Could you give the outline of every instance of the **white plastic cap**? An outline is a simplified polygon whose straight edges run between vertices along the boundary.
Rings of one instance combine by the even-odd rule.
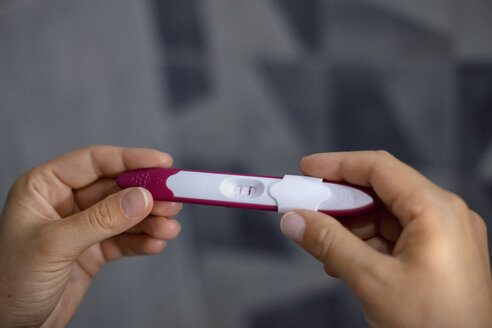
[[[283,179],[271,185],[269,192],[271,196],[278,202],[278,213],[284,213],[296,209],[318,210],[319,206],[330,197],[331,193],[330,189],[323,184],[323,179],[311,177],[292,175],[285,175]]]

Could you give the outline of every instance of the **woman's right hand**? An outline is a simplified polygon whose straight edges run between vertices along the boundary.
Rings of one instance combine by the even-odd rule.
[[[437,186],[416,171],[385,152],[367,152],[328,153],[311,155],[302,160],[301,167],[304,174],[334,181],[344,181],[361,186],[372,187],[394,217],[383,215],[374,222],[369,219],[357,225],[343,225],[333,218],[318,212],[299,210],[285,214],[281,222],[282,231],[323,263],[327,272],[344,280],[361,302],[367,319],[372,326],[383,327],[492,327],[492,284],[485,223],[478,214],[470,210],[465,202],[456,195]]]

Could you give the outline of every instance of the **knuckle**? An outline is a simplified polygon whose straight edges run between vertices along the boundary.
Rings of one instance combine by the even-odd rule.
[[[410,193],[403,203],[403,201],[399,202],[395,202],[394,207],[400,207],[404,208],[404,212],[408,213],[409,217],[418,217],[426,212],[435,208],[436,201],[436,197],[433,192],[427,189],[423,189],[416,192]]]
[[[457,207],[467,207],[466,203],[464,201],[461,197],[454,193],[449,191],[444,191],[444,198],[450,203]]]
[[[44,174],[43,169],[39,167],[35,167],[27,172],[20,176],[19,181],[25,185],[30,187],[34,186],[38,184],[40,179]]]
[[[380,161],[387,164],[389,163],[393,163],[398,161],[396,157],[393,154],[386,150],[376,150],[375,153],[377,157],[378,161]]]
[[[104,146],[99,144],[95,144],[91,145],[85,148],[90,152],[95,151],[96,151],[102,148],[104,148]]]
[[[395,156],[386,150],[379,150],[375,151],[376,155],[374,161],[375,170],[377,169],[385,171],[387,170],[391,170],[398,166],[402,164]]]
[[[97,204],[89,211],[88,216],[88,223],[91,228],[95,231],[112,231],[116,225],[116,221],[108,204],[102,202]]]
[[[38,193],[46,192],[46,181],[49,181],[49,175],[46,168],[42,166],[40,166],[32,169],[23,174],[16,179],[12,188],[12,191],[21,191],[26,194],[32,196]]]
[[[92,164],[94,165],[97,170],[97,167],[94,162],[94,158],[98,155],[97,154],[106,152],[106,151],[109,147],[110,146],[106,146],[97,144],[93,144],[81,150],[82,152],[86,152],[90,157],[93,162]]]
[[[488,230],[487,225],[485,221],[479,214],[474,211],[470,210],[471,215],[472,219],[478,230],[481,234],[487,236],[488,232]]]
[[[415,199],[413,203],[420,205],[419,207],[424,208],[434,207],[438,200],[436,195],[434,191],[432,190],[427,189],[423,189],[418,191],[415,195]]]
[[[469,209],[467,204],[461,197],[454,193],[449,191],[444,191],[444,193],[443,197],[444,201],[447,205],[447,207],[455,213],[459,214],[460,217],[466,217],[466,215]]]
[[[394,157],[389,151],[382,149],[378,150],[375,151],[375,152],[377,156],[384,158],[394,158]]]
[[[23,174],[17,177],[12,185],[9,190],[9,196],[12,197],[16,197],[12,195],[18,195],[26,192],[26,185],[27,187],[26,178],[26,173]]]
[[[457,215],[460,217],[465,217],[465,214],[468,209],[467,205],[462,198],[455,194],[446,190],[438,190],[425,188],[415,193],[411,199],[411,213],[415,216],[419,216],[425,213],[434,215],[433,217],[449,218],[449,214]]]

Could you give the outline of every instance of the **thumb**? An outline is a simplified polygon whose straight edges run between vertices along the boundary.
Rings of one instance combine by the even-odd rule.
[[[367,292],[370,287],[375,285],[374,282],[380,280],[387,265],[389,258],[375,250],[347,229],[335,219],[322,213],[310,211],[287,212],[282,218],[281,223],[282,232],[323,263],[327,272],[333,273],[343,279],[356,294]]]
[[[62,224],[66,226],[61,228],[65,231],[65,235],[69,238],[70,245],[75,248],[74,252],[81,252],[93,245],[99,242],[116,235],[122,233],[142,221],[150,212],[152,208],[152,198],[149,192],[143,188],[130,188],[111,195],[89,208],[68,218],[58,221]]]

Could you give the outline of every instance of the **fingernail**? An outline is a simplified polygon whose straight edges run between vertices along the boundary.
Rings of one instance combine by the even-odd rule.
[[[292,212],[288,212],[282,217],[281,222],[281,227],[282,233],[297,242],[302,242],[306,227],[306,223],[303,217],[296,213]]]
[[[133,217],[138,215],[144,211],[147,207],[149,201],[145,192],[144,189],[139,187],[133,190],[125,195],[124,196],[121,201],[121,208],[124,214],[128,217]]]

